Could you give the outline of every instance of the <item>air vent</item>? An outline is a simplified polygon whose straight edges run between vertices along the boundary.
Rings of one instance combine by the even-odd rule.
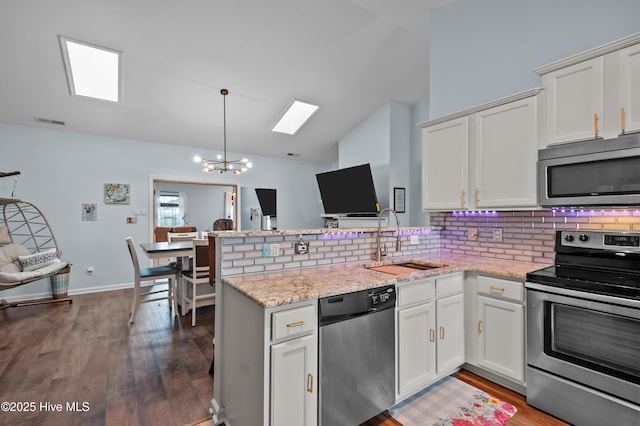
[[[47,124],[51,124],[63,126],[65,125],[65,122],[64,121],[49,119],[38,117],[34,117],[35,121],[39,123]]]

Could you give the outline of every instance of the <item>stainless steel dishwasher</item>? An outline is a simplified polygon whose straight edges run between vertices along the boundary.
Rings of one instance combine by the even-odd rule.
[[[396,298],[395,286],[391,285],[383,287],[319,299],[319,426],[356,426],[393,406],[395,397],[394,388],[395,381],[394,310]]]

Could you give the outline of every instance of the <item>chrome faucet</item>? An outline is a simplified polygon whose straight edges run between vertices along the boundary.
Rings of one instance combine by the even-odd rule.
[[[376,246],[376,261],[380,262],[382,256],[387,256],[386,246],[385,244],[385,249],[382,249],[380,244],[381,236],[381,222],[382,214],[386,212],[391,212],[395,216],[397,228],[396,234],[396,251],[400,251],[401,249],[400,231],[399,226],[400,225],[397,213],[393,209],[389,208],[385,208],[380,212],[378,216],[377,221],[378,229],[377,227]]]

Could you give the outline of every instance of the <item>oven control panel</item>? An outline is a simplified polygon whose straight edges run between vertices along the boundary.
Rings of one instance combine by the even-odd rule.
[[[559,243],[565,247],[573,247],[630,252],[636,252],[640,253],[640,233],[629,232],[601,231],[578,231],[562,231],[558,233]]]

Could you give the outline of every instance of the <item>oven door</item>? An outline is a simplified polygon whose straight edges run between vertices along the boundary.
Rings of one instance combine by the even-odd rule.
[[[640,405],[640,307],[627,306],[610,303],[603,301],[617,298],[527,283],[527,365],[626,400]],[[627,302],[621,298],[620,303]]]

